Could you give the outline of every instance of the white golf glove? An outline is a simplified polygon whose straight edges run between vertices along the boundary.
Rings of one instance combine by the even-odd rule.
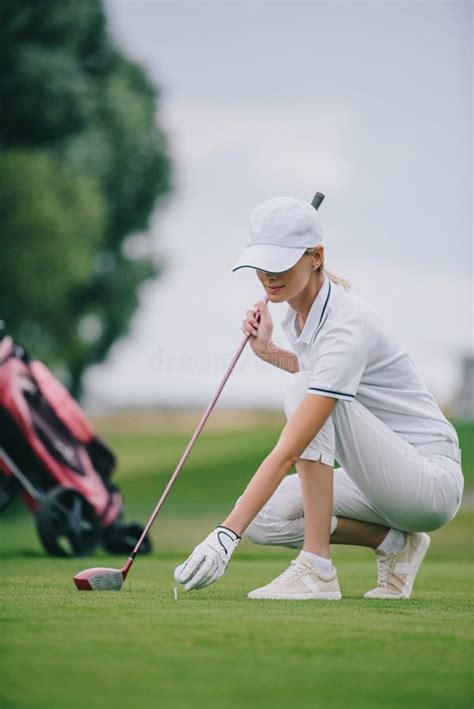
[[[201,589],[210,585],[223,575],[233,553],[240,541],[241,537],[228,528],[220,526],[208,535],[204,541],[197,546],[185,562],[176,568],[174,574],[175,580],[184,585],[185,591]]]

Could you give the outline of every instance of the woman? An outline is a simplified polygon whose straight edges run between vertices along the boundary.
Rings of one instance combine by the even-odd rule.
[[[283,350],[271,341],[272,322],[264,299],[248,312],[242,328],[250,337],[251,348],[260,358],[291,373],[284,400],[287,422],[275,447],[262,463],[228,517],[196,549],[175,571],[175,578],[189,590],[207,587],[222,575],[244,531],[255,543],[280,545],[302,549],[284,572],[267,585],[248,593],[251,599],[341,599],[337,572],[330,559],[330,543],[362,545],[375,549],[378,569],[378,586],[364,595],[369,598],[409,599],[415,578],[431,540],[426,532],[448,524],[460,507],[463,485],[457,434],[419,378],[411,358],[397,343],[376,311],[349,290],[349,284],[325,271],[321,227],[314,207],[293,197],[279,197],[259,205],[250,216],[251,239],[233,270],[254,267],[270,302],[288,302],[288,310],[282,326],[296,352]],[[287,476],[294,464],[297,474]],[[335,458],[341,466],[334,471]]]

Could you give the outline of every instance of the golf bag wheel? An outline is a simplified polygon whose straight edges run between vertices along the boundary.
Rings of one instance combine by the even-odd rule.
[[[111,554],[118,554],[122,555],[129,554],[135,546],[143,532],[143,527],[137,523],[125,523],[117,522],[103,532],[103,539],[102,543],[104,550]],[[152,545],[149,538],[145,536],[139,553],[146,554],[152,552]]]
[[[73,489],[59,486],[47,492],[41,500],[36,517],[37,530],[41,541],[47,553],[53,556],[70,557],[87,555],[92,553],[100,543],[100,534],[99,521],[93,508],[81,493]]]

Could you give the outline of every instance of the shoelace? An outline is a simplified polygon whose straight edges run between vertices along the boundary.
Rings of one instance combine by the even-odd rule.
[[[308,570],[300,564],[297,560],[292,560],[289,567],[276,578],[273,582],[288,582],[293,580],[299,576],[303,572]]]
[[[398,557],[398,554],[391,554],[393,555],[381,557],[377,559],[378,577],[378,585],[381,587],[389,587],[388,579],[389,575],[393,569]]]

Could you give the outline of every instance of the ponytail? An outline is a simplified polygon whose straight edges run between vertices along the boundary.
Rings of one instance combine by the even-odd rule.
[[[351,283],[347,280],[339,276],[338,276],[327,270],[322,265],[321,269],[324,274],[334,283],[343,286],[348,291],[351,287]]]
[[[324,268],[324,263],[322,263],[316,271],[327,276],[328,279],[334,283],[343,287],[348,291],[351,287],[351,283],[347,280],[331,272]],[[315,249],[314,247],[306,250],[304,255],[312,255]]]

